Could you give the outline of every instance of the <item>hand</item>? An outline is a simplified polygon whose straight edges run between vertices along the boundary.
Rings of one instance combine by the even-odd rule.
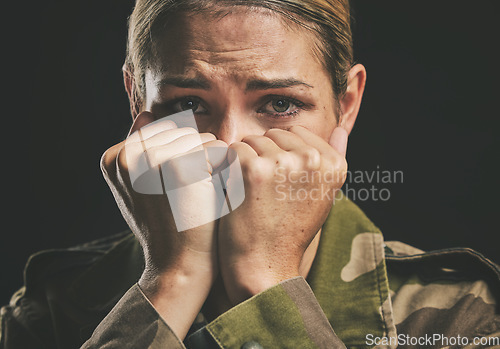
[[[203,149],[213,147],[227,149],[227,144],[217,140],[213,134],[200,134],[192,128],[177,128],[173,122],[164,119],[155,122],[152,113],[144,112],[137,116],[126,140],[108,149],[102,157],[101,164],[104,176],[113,193],[123,216],[143,247],[146,266],[139,284],[152,303],[177,335],[181,338],[185,335],[202,306],[217,274],[216,223],[213,218],[217,215],[216,193],[211,181],[210,171],[224,161],[226,156],[225,152],[218,152],[207,161],[189,161],[191,155],[195,155],[201,151],[204,159]],[[144,156],[148,157],[149,165],[152,170],[161,166],[164,187],[183,189],[179,192],[171,191],[169,196],[162,194],[141,194],[135,190],[130,176],[144,163]],[[155,171],[153,177],[146,179],[146,183],[153,182]],[[172,208],[179,211],[176,217],[172,212]],[[183,226],[195,227],[188,229],[179,228]],[[204,204],[201,211],[199,204]]]
[[[277,129],[271,129],[263,136],[250,136],[237,143],[231,144],[230,148],[237,152],[242,169],[245,186],[245,202],[229,215],[221,218],[219,226],[219,262],[222,278],[230,300],[234,305],[280,282],[299,275],[299,267],[305,251],[320,229],[332,206],[336,191],[340,189],[346,179],[347,167],[345,153],[347,142],[347,132],[338,126],[334,131],[329,144],[318,136],[300,126],[294,126],[288,131]],[[231,192],[231,176],[228,182],[228,191]]]

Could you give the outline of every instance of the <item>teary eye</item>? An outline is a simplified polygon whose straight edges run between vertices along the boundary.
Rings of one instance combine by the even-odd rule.
[[[258,110],[259,113],[266,114],[272,117],[277,118],[281,118],[292,117],[296,115],[302,109],[304,109],[305,104],[295,99],[290,97],[278,96],[269,96],[266,103]]]
[[[183,97],[174,100],[168,103],[173,112],[180,112],[191,109],[194,113],[206,113],[207,111],[202,105],[202,104],[199,98],[195,97]]]
[[[276,99],[272,101],[272,106],[275,111],[281,113],[285,112],[289,109],[290,105],[290,102],[284,99]]]
[[[185,99],[181,101],[179,101],[180,110],[181,109],[182,111],[192,109],[194,113],[198,109],[200,102],[193,99]]]

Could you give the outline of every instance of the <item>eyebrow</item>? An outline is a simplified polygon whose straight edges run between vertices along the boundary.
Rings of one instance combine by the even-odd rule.
[[[250,91],[274,89],[287,88],[298,86],[304,86],[310,88],[314,87],[302,81],[292,78],[287,78],[285,79],[273,79],[269,80],[259,79],[255,79],[248,82],[246,86],[246,91]],[[165,77],[156,85],[160,87],[168,85],[181,88],[210,90],[211,86],[210,82],[203,78],[188,78],[179,76]]]
[[[193,78],[179,77],[173,76],[171,77],[167,77],[158,82],[156,86],[160,87],[168,85],[183,88],[209,90],[211,87],[209,81],[205,79],[199,78]]]
[[[261,79],[252,80],[247,83],[246,90],[248,91],[263,90],[272,89],[287,88],[297,86],[305,86],[309,88],[313,88],[313,86],[299,80],[291,78],[286,79],[261,80]]]

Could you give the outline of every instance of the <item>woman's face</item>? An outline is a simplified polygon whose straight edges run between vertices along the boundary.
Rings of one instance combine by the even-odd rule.
[[[336,105],[329,75],[313,52],[313,37],[304,29],[286,25],[281,18],[263,11],[255,12],[236,11],[221,18],[215,18],[205,14],[200,14],[179,18],[172,24],[159,46],[158,58],[154,68],[146,71],[146,89],[145,108],[160,118],[187,109],[193,109],[200,132],[209,132],[229,144],[241,140],[248,135],[263,135],[268,129],[277,128],[286,129],[294,125],[301,125],[327,140],[337,124]]]

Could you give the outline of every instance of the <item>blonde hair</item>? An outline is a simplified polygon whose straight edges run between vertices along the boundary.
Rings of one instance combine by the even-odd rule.
[[[153,65],[155,54],[155,40],[168,29],[169,19],[182,14],[190,14],[200,12],[209,12],[214,15],[225,15],[237,6],[251,8],[265,8],[314,33],[317,39],[316,50],[325,68],[331,76],[333,90],[337,98],[346,92],[348,73],[353,64],[353,49],[349,0],[343,0],[137,0],[134,10],[129,19],[129,27],[126,63],[127,67],[134,77],[135,87],[140,99],[145,98],[145,88],[144,83],[145,71]]]

